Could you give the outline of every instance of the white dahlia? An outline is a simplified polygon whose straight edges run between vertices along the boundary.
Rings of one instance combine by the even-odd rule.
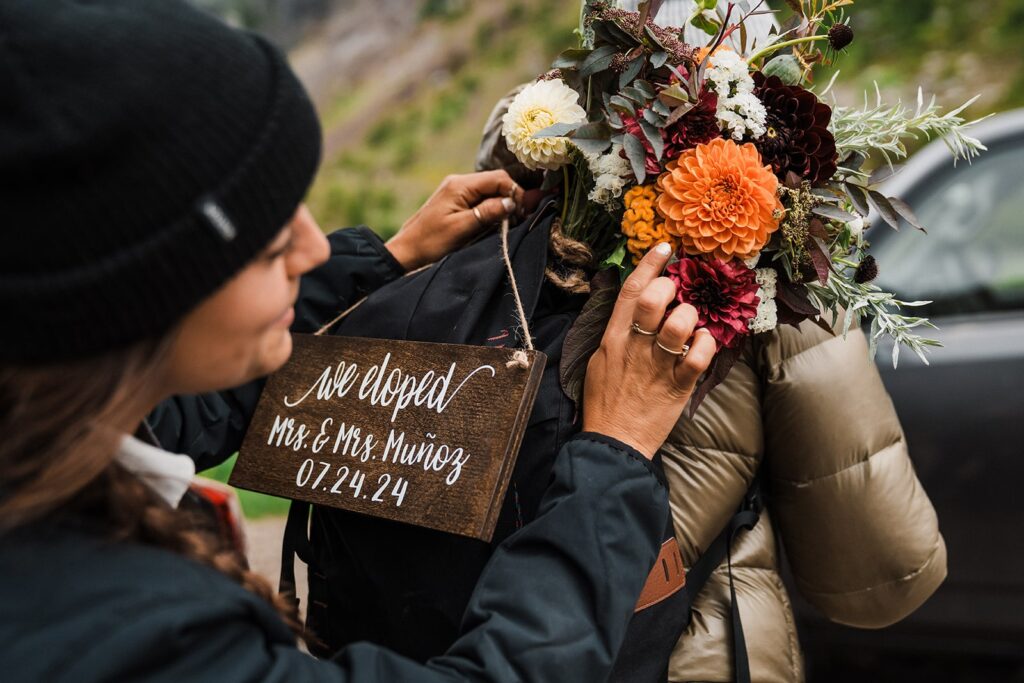
[[[554,79],[534,83],[526,87],[515,97],[503,119],[502,131],[509,149],[526,168],[555,170],[567,163],[571,143],[566,137],[548,138],[533,138],[534,134],[556,123],[580,123],[586,120],[586,111],[577,103],[578,95],[561,80]]]

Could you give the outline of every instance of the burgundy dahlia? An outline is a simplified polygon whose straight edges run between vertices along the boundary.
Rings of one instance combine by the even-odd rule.
[[[666,140],[665,159],[675,159],[685,151],[693,148],[700,144],[705,144],[716,138],[721,136],[716,113],[718,97],[713,91],[703,90],[696,106],[665,130]]]
[[[687,303],[695,307],[698,313],[698,327],[705,327],[721,347],[734,348],[749,334],[748,321],[756,317],[759,300],[755,272],[738,261],[707,260],[693,257],[685,257],[668,267],[668,275],[677,285],[676,300],[680,303]]]
[[[766,107],[766,134],[754,142],[764,162],[771,165],[774,172],[782,180],[790,170],[813,185],[819,184],[831,178],[837,170],[837,154],[834,135],[827,129],[833,112],[811,92],[799,86],[785,84],[776,76],[766,77],[760,72],[754,74],[755,94]]]

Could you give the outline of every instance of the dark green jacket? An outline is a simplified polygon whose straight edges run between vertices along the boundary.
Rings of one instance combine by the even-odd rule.
[[[490,560],[467,608],[461,636],[446,654],[422,665],[371,644],[355,644],[338,653],[333,661],[317,660],[299,651],[286,627],[266,603],[215,571],[161,549],[113,541],[64,527],[32,527],[0,537],[0,680],[7,682],[73,683],[149,681],[229,683],[259,681],[345,681],[374,682],[511,681],[594,682],[606,679],[647,573],[659,549],[668,496],[650,463],[627,447],[595,435],[580,435],[567,444],[557,459],[554,478],[535,521],[506,540]]]

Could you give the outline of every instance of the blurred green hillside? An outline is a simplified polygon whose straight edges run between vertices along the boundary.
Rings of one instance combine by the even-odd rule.
[[[308,201],[323,228],[366,223],[388,236],[427,199],[446,174],[471,172],[481,131],[493,104],[512,87],[547,70],[554,56],[575,40],[572,34],[578,19],[578,5],[574,2],[553,3],[545,0],[516,0],[482,3],[427,0],[421,4],[418,29],[410,38],[411,42],[430,35],[443,54],[432,56],[440,65],[427,70],[411,60],[400,64],[417,75],[383,106],[374,95],[389,74],[372,74],[320,106],[325,121],[328,155]],[[332,145],[330,139],[353,129],[361,129],[361,135],[344,135],[344,143]]]
[[[861,0],[848,9],[857,38],[840,58],[836,66],[841,71],[846,90],[871,88],[876,80],[884,92],[913,93],[919,83],[948,105],[979,93],[983,95],[972,114],[1003,110],[1024,105],[1024,3],[1020,0],[990,0],[984,3],[959,0]]]
[[[325,121],[326,157],[309,201],[324,229],[365,222],[387,236],[427,198],[445,174],[471,171],[479,135],[492,104],[511,87],[546,70],[556,53],[573,44],[579,6],[576,0],[423,0],[404,3],[416,25],[379,60],[368,59],[366,73],[341,91],[317,98]],[[862,0],[848,10],[857,38],[835,65],[843,72],[836,93],[843,103],[857,103],[876,80],[887,99],[913,98],[918,82],[947,106],[953,107],[979,92],[983,96],[969,114],[978,115],[1024,104],[1024,1],[993,0],[983,5],[956,0]],[[430,41],[439,47],[431,57],[436,64],[426,69],[415,49]],[[390,97],[381,99],[379,91],[395,80],[405,81]],[[782,0],[769,4],[784,9]],[[373,68],[376,60],[388,68]]]

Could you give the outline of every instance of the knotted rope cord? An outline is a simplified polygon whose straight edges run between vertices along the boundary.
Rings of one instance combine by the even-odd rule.
[[[593,263],[593,252],[587,244],[565,236],[562,230],[561,221],[556,218],[552,225],[549,244],[553,253],[563,262],[571,266],[564,275],[560,273],[550,266],[545,269],[545,275],[548,280],[561,289],[577,294],[590,293],[589,279],[583,267]]]

